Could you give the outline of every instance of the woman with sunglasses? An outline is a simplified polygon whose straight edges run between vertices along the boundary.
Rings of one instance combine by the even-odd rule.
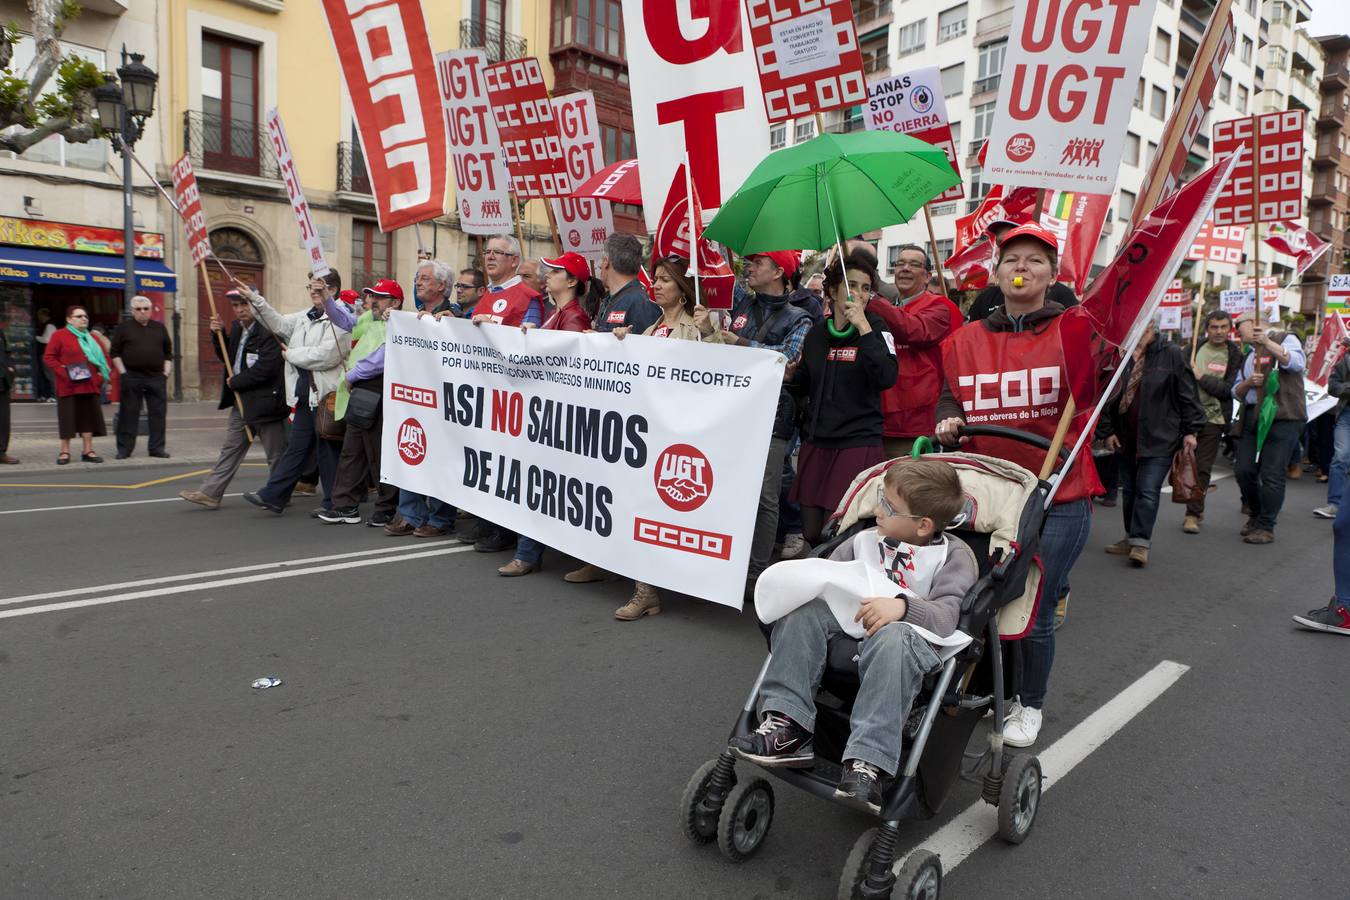
[[[70,442],[78,433],[83,444],[81,460],[90,463],[103,463],[103,459],[94,452],[93,437],[106,435],[106,428],[100,404],[101,388],[110,378],[110,371],[103,345],[89,327],[89,314],[84,307],[76,305],[66,310],[66,328],[56,332],[48,343],[43,360],[56,381],[58,422],[60,445],[57,466],[70,463]]]

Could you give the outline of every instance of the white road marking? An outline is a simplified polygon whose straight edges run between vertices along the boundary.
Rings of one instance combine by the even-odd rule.
[[[1043,772],[1042,792],[1047,791],[1174,684],[1191,667],[1165,659],[1045,750],[1037,753]],[[980,799],[919,845],[922,849],[938,853],[945,876],[997,833],[997,809]],[[910,853],[898,857],[894,868],[897,873]],[[1034,749],[1005,748],[1005,752],[1035,752]]]
[[[176,582],[200,580],[263,570],[307,567],[317,564],[376,555],[400,554],[415,547],[427,547],[426,542],[420,541],[416,545],[408,544],[392,547],[384,547],[302,559],[294,559],[214,570],[188,573],[80,588],[76,588],[0,599],[0,606],[75,596],[82,596]]]
[[[0,619],[73,609],[240,585],[405,561],[415,559],[465,552],[473,549],[471,545],[458,545],[410,553],[390,554],[374,559],[350,559],[345,562],[276,571],[190,584],[170,586],[85,599],[0,611]]]
[[[0,510],[0,516],[27,513],[37,513],[67,510],[76,510],[155,503],[172,502],[186,503],[180,497],[176,495],[172,497],[151,499],[110,502],[12,510]],[[222,498],[239,497],[242,492],[224,494]]]

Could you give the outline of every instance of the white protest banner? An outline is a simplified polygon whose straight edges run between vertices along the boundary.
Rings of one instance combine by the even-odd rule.
[[[1254,307],[1255,301],[1254,290],[1248,289],[1233,289],[1221,291],[1220,296],[1220,309],[1231,314],[1236,315],[1246,312],[1250,312]]]
[[[865,73],[849,0],[745,0],[750,24],[750,36],[759,72],[764,104],[770,121],[776,122],[855,105],[866,99]]]
[[[907,134],[943,150],[957,175],[961,174],[945,102],[940,72],[937,67],[926,67],[870,83],[867,87],[867,104],[863,111],[866,130],[881,130]],[[930,201],[936,204],[965,197],[963,183],[959,183]]]
[[[1157,319],[1158,329],[1165,331],[1172,331],[1179,330],[1182,325],[1182,309],[1179,307],[1168,307],[1160,306],[1157,311]]]
[[[585,91],[552,98],[551,103],[561,136],[562,148],[567,170],[573,185],[580,185],[604,166],[602,139],[597,120],[593,92]],[[603,200],[564,197],[551,200],[558,232],[565,252],[576,252],[596,262],[603,253],[606,240],[613,231],[612,203]]]
[[[983,177],[988,182],[1100,194],[1112,194],[1117,180],[1125,134],[1141,70],[1154,29],[1155,0],[1122,0],[1110,3],[1050,0],[1018,0],[1015,8]]]
[[[487,65],[484,50],[469,49],[443,52],[435,57],[443,113],[454,175],[460,229],[468,234],[487,235],[510,233],[513,227],[507,173],[502,158],[501,144],[484,85],[483,72]]]
[[[1180,326],[1180,337],[1184,340],[1188,340],[1192,337],[1194,326],[1194,314],[1192,308],[1188,307],[1180,310],[1181,315]]]
[[[647,229],[654,232],[676,171],[688,152],[694,182],[706,212],[720,207],[769,152],[769,129],[764,105],[757,93],[758,76],[741,2],[689,3],[676,0],[622,0],[632,111]]]
[[[311,276],[322,277],[330,271],[325,259],[320,235],[314,225],[303,191],[301,182],[278,110],[274,108],[267,111],[266,126],[270,136],[282,179],[285,185],[300,232],[302,244],[309,256]]]
[[[622,342],[609,335],[483,325],[448,318],[439,322],[397,311],[389,318],[386,349],[382,480],[450,503],[584,561],[653,584],[740,609],[767,448],[783,374],[783,357],[768,351],[631,335]]]

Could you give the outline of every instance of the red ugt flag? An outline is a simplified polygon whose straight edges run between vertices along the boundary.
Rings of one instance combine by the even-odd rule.
[[[689,205],[691,182],[687,181],[685,165],[681,164],[676,171],[659,220],[653,243],[653,258],[676,257],[686,260],[692,260]],[[733,306],[734,274],[725,259],[700,235],[696,239],[700,295],[703,305],[711,309],[729,309]],[[696,188],[692,190],[695,228],[701,232],[703,225],[701,207]]]

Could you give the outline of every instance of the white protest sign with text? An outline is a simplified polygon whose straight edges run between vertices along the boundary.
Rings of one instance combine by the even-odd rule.
[[[510,233],[513,227],[507,171],[503,162],[500,141],[483,82],[483,71],[487,64],[484,50],[446,51],[435,56],[442,108],[453,170],[460,229],[468,234],[487,235]]]
[[[318,278],[327,275],[330,270],[325,259],[321,238],[313,222],[303,191],[301,182],[278,110],[274,108],[267,112],[266,124],[278,164],[281,177],[285,186],[301,236],[301,242],[309,257],[311,275]]]
[[[943,150],[957,175],[961,174],[945,102],[939,67],[926,67],[870,83],[867,87],[868,101],[863,111],[866,130],[890,131],[910,135]],[[965,197],[963,184],[959,183],[933,199],[935,204]]]
[[[783,357],[769,351],[632,335],[621,341],[611,335],[481,325],[450,318],[439,321],[396,311],[389,319],[386,345],[382,481],[443,500],[586,562],[653,584],[740,609],[766,454],[783,374]]]
[[[1108,3],[1091,0],[1018,0],[1014,12],[984,173],[985,182],[1110,195],[1116,184],[1127,126],[1141,70],[1154,30],[1155,0],[1118,0]]]
[[[552,98],[551,102],[561,135],[562,149],[567,169],[573,185],[580,185],[604,166],[602,139],[596,115],[594,94],[587,91]],[[566,197],[551,200],[559,235],[565,252],[576,252],[596,262],[603,253],[606,240],[613,231],[612,203],[603,200]]]

